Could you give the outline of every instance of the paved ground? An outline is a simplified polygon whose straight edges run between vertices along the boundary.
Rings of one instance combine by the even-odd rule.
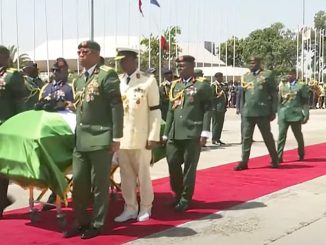
[[[251,201],[222,212],[217,213],[199,220],[193,221],[183,225],[130,243],[134,244],[194,244],[198,243],[207,244],[236,245],[262,245],[266,244],[281,245],[326,245],[326,233],[324,232],[326,224],[326,175],[318,178]],[[202,153],[199,165],[201,169],[236,161],[240,159],[241,152],[240,147],[240,121],[234,109],[228,109],[222,139],[228,144],[224,147],[216,147],[210,146]],[[326,142],[326,110],[313,110],[311,114],[311,118],[307,125],[302,126],[306,145]],[[26,206],[28,197],[28,193],[15,184],[10,184],[10,191],[18,201],[10,209]],[[255,142],[252,148],[251,157],[267,154],[267,150],[257,128],[254,137]],[[151,170],[153,179],[168,176],[166,160],[160,160]],[[289,131],[286,149],[296,148],[296,143],[293,134]],[[278,133],[276,119],[272,125],[275,140]]]

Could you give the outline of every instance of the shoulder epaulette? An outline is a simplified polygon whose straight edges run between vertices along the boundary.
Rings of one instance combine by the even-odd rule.
[[[6,70],[6,72],[11,73],[16,72],[14,71],[19,71],[15,68],[10,68]]]
[[[105,65],[103,65],[99,67],[101,68],[99,69],[106,71],[107,72],[112,69],[114,69],[110,67]]]
[[[203,82],[207,80],[203,77],[198,77],[197,76],[196,81]]]

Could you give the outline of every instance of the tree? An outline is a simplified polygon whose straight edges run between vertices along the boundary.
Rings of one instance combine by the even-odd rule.
[[[315,14],[314,19],[314,25],[317,30],[326,29],[326,12],[324,11],[319,11]]]
[[[232,66],[233,64],[233,60],[234,56],[233,51],[234,53],[234,45],[235,47],[235,65],[236,67],[240,67],[244,65],[245,63],[243,57],[243,39],[241,39],[235,38],[235,46],[234,43],[234,39],[232,38],[230,39],[229,39],[225,42],[221,44],[221,49],[220,47],[221,52],[220,55],[220,59],[224,61],[227,65],[228,66]],[[226,55],[226,46],[227,48],[227,63],[225,57]]]
[[[242,48],[243,56],[243,60],[247,60],[251,55],[257,55],[263,58],[264,62],[266,68],[272,70],[278,74],[286,72],[290,69],[294,68],[296,64],[296,37],[294,33],[284,27],[283,23],[276,23],[267,28],[259,29],[254,31],[250,33],[248,37],[244,39]]]
[[[140,65],[142,70],[147,70],[149,67],[149,48],[150,52],[151,59],[150,63],[152,68],[159,70],[159,46],[161,36],[155,36],[151,34],[150,38],[144,38],[141,40],[141,44],[144,48],[141,53],[141,60]],[[171,26],[164,31],[163,35],[162,35],[167,42],[170,42],[170,59],[173,61],[176,57],[176,48],[180,53],[181,49],[177,45],[177,39],[176,41],[177,35],[181,35],[181,29],[177,26]],[[162,49],[162,68],[167,68],[169,61],[169,50],[166,44],[165,47],[161,47]],[[172,67],[171,68],[172,70],[176,68],[174,62],[171,62]],[[169,31],[170,33],[170,41],[169,38]],[[149,40],[150,42],[150,48],[149,45]]]
[[[12,46],[8,46],[9,52],[10,52],[10,56],[9,67],[12,67],[17,68],[17,57],[19,60],[20,68],[24,66],[27,62],[31,60],[29,56],[25,53],[21,54],[20,53],[18,57],[18,49],[13,44]]]

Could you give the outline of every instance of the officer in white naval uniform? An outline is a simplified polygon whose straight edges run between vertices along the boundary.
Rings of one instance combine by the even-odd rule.
[[[120,87],[124,110],[124,122],[123,137],[120,143],[120,149],[118,153],[120,167],[122,194],[125,201],[124,211],[119,216],[115,218],[115,222],[123,222],[132,219],[137,219],[139,221],[144,221],[150,219],[152,204],[154,197],[153,189],[150,174],[150,170],[151,150],[160,139],[160,131],[161,113],[159,105],[159,90],[157,82],[154,76],[138,70],[137,51],[132,49],[120,48],[117,55],[116,60],[119,60],[121,68],[124,73],[120,75],[121,82]],[[137,186],[138,184],[140,195],[140,209],[137,200]]]

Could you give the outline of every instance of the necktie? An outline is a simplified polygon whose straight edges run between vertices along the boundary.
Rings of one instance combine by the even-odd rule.
[[[128,76],[126,81],[127,85],[128,85],[131,79],[131,78],[132,77]]]
[[[87,81],[89,77],[89,73],[90,72],[86,71],[84,72],[85,78],[86,82]]]

